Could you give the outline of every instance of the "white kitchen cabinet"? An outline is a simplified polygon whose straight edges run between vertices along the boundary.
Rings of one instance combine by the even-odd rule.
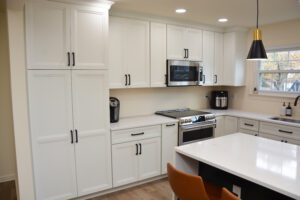
[[[300,145],[300,140],[292,139],[276,135],[264,133],[259,133],[259,136],[262,137],[269,139],[270,139],[282,142],[291,144]]]
[[[225,117],[221,116],[217,116],[216,119],[216,124],[215,133],[215,137],[225,136],[223,135],[227,134],[225,132],[224,126],[225,128]]]
[[[151,72],[151,87],[166,87],[166,62],[167,58],[166,54],[167,50],[166,51],[167,45],[167,26],[166,24],[158,23],[151,22],[150,41],[150,58],[151,68],[150,66]]]
[[[162,174],[166,174],[167,172],[167,163],[172,163],[173,165],[174,149],[178,144],[178,123],[170,123],[168,124],[163,124],[162,127],[162,167],[161,165],[162,170]]]
[[[241,129],[240,127],[239,132],[242,133],[243,133],[255,136],[259,136],[259,133],[256,131],[245,129]]]
[[[48,1],[36,2],[26,2],[26,37],[27,59],[27,69],[103,69],[107,68],[107,57],[108,21],[108,10],[111,5],[105,5],[102,7],[95,7],[79,6]]]
[[[76,71],[64,70],[28,70],[29,107],[34,174],[37,199],[68,199],[87,194],[107,189],[112,187],[111,174],[111,168],[108,99],[108,85],[107,72],[100,70],[80,70]]]
[[[238,132],[238,118],[236,117],[229,116],[225,116],[224,121],[225,127],[224,125],[225,133],[226,134],[230,134]]]
[[[149,39],[150,39],[149,32],[149,22],[145,21],[121,18],[117,17],[111,17],[110,20],[109,60],[110,88],[137,88],[150,87],[150,72]]]
[[[114,131],[111,132],[112,138],[112,155],[113,177],[113,186],[116,187],[127,184],[153,177],[161,174],[161,126],[150,126],[148,127],[144,127]]]
[[[245,69],[247,53],[246,50],[247,36],[247,32],[245,32],[239,31],[241,32],[235,31],[237,32],[230,32],[224,33],[224,60],[223,81],[223,85],[234,86],[241,86],[245,85]]]
[[[223,81],[224,59],[224,37],[223,33],[214,33],[214,78],[214,85],[223,85]]]
[[[138,181],[139,172],[138,165],[138,142],[134,141],[133,142],[129,142],[118,144],[112,145],[112,150],[113,182],[113,186],[115,187],[131,183]]]
[[[214,83],[214,50],[215,52],[214,46],[215,48],[214,41],[214,32],[207,31],[203,31],[203,84],[206,85],[213,85]]]
[[[184,59],[196,61],[202,61],[202,30],[189,28],[178,26],[171,25],[167,25],[167,58],[170,59],[177,59],[181,60]]]

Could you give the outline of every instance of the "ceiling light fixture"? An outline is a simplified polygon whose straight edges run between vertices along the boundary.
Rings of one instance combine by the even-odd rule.
[[[186,9],[182,8],[178,9],[176,9],[175,12],[179,14],[181,14],[186,13]]]
[[[218,21],[219,22],[223,23],[228,22],[228,19],[226,18],[219,18]]]
[[[258,27],[259,9],[259,0],[257,0],[257,15],[256,28],[253,33],[254,40],[253,41],[250,49],[248,55],[247,60],[263,60],[267,59],[266,51],[265,50],[262,40],[262,35],[261,31]]]

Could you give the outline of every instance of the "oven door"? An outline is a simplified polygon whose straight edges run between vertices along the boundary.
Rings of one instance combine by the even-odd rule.
[[[202,72],[202,68],[200,65],[201,62],[188,61],[172,60],[168,60],[167,71],[167,85],[170,86],[183,86],[196,85],[200,85],[202,82],[202,76],[203,78]]]
[[[199,141],[206,140],[206,139],[213,138],[214,136],[216,124],[214,123],[210,124],[200,125],[199,124],[195,125],[184,125],[179,127],[179,141],[178,139],[179,146],[182,145]]]

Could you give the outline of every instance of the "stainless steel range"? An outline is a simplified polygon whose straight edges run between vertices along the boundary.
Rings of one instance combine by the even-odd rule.
[[[169,110],[163,111],[159,111],[154,114],[156,114],[168,117],[175,118],[179,120],[178,143],[178,145],[182,145],[211,138],[214,137],[214,133],[216,125],[216,119],[214,114],[207,112],[198,111],[189,109],[188,108],[186,109]]]

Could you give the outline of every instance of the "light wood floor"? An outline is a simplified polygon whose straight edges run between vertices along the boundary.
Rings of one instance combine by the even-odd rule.
[[[17,199],[15,183],[14,181],[10,181],[8,182],[0,183],[0,200],[15,200]]]
[[[156,181],[132,188],[127,189],[110,194],[104,196],[98,197],[89,200],[171,200],[172,198],[172,194],[171,189],[167,180],[168,179],[161,179],[163,180]]]

